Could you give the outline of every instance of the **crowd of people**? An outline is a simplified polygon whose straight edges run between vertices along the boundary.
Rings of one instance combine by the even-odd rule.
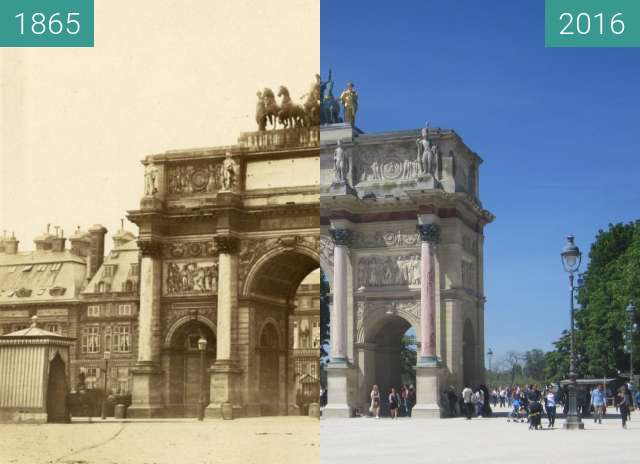
[[[492,408],[508,409],[508,422],[527,422],[532,430],[543,428],[542,419],[546,417],[548,428],[554,428],[559,407],[562,407],[562,413],[566,416],[569,406],[567,389],[556,385],[548,385],[542,388],[537,383],[522,387],[518,385],[510,386],[501,386],[490,389],[483,385],[472,388],[468,385],[458,394],[453,386],[446,388],[441,398],[441,404],[447,417],[465,416],[468,421],[474,417],[487,417],[492,415]],[[640,404],[640,389],[636,389],[630,382],[619,387],[614,395],[612,391],[599,384],[590,391],[580,387],[576,393],[577,413],[583,418],[592,416],[595,423],[601,423],[607,412],[608,402],[620,413],[624,429],[635,406]],[[411,417],[412,410],[416,403],[416,393],[413,385],[405,385],[399,388],[392,387],[388,392],[381,392],[378,385],[374,385],[370,394],[369,416],[379,419],[382,407],[388,408],[389,416],[393,419],[400,417]]]
[[[416,395],[413,385],[405,385],[398,389],[392,387],[386,396],[386,399],[389,410],[390,417],[393,419],[400,417],[411,417],[411,412],[416,402]],[[380,418],[380,412],[382,404],[382,397],[378,385],[374,385],[370,394],[371,400],[369,412],[372,416],[378,419]]]

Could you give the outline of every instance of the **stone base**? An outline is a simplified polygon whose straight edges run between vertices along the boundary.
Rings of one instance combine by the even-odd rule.
[[[140,202],[140,210],[162,210],[164,206],[163,202],[155,196],[144,196]]]
[[[575,420],[576,419],[572,420],[572,418],[568,418],[563,424],[563,429],[568,430],[584,430],[584,422]]]
[[[165,414],[165,409],[162,397],[163,383],[163,373],[159,366],[155,363],[149,362],[139,362],[133,370],[132,404],[127,410],[127,416],[131,418],[140,418],[163,417]]]
[[[417,418],[441,418],[441,410],[439,402],[440,395],[441,383],[444,378],[445,370],[436,359],[432,360],[424,360],[426,363],[419,363],[416,368],[416,391],[417,397],[416,404],[412,410],[412,417]]]
[[[328,403],[323,409],[322,414],[323,418],[346,418],[353,417],[353,407],[351,407],[349,400],[349,387],[353,368],[347,363],[337,363],[333,362],[326,367],[327,373]]]
[[[354,138],[363,133],[361,130],[353,126],[349,123],[338,123],[334,124],[329,124],[320,126],[321,140],[321,145],[334,143],[335,144],[338,140],[351,142]]]
[[[48,414],[44,409],[38,408],[2,408],[0,411],[0,423],[15,423],[38,424],[43,424],[48,422]]]
[[[208,371],[210,374],[210,399],[211,403],[205,408],[205,417],[209,418],[226,419],[232,419],[244,416],[244,410],[238,400],[238,394],[236,386],[240,375],[242,371],[235,363],[229,360],[218,360]]]

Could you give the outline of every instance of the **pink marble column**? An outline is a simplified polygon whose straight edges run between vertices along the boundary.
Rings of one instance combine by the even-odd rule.
[[[331,338],[331,358],[333,363],[343,363],[347,361],[346,341],[347,321],[347,249],[351,239],[351,231],[347,229],[331,229],[330,232],[334,242],[334,265],[333,288],[333,305],[332,305],[330,334]]]
[[[439,237],[440,230],[438,225],[434,224],[421,224],[417,226],[421,239],[421,306],[420,317],[421,339],[420,355],[419,364],[437,364],[436,347],[436,328],[435,324],[436,314],[435,281],[435,270],[434,259],[435,247]]]

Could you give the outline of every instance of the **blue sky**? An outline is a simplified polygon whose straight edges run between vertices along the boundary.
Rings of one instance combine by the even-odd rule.
[[[639,49],[544,49],[544,4],[543,0],[477,2],[472,0],[380,2],[323,0],[321,4],[321,67],[323,79],[331,66],[337,93],[352,79],[361,97],[357,125],[366,132],[419,128],[428,120],[434,126],[455,129],[484,160],[479,173],[482,204],[497,216],[496,221],[485,228],[486,347],[495,350],[494,365],[507,350],[547,349],[569,323],[567,275],[562,271],[559,255],[566,235],[572,232],[585,255],[598,230],[616,222],[639,219],[640,191],[638,184],[640,145]]]

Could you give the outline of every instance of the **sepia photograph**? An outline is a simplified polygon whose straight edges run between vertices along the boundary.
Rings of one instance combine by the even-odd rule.
[[[0,49],[1,118],[0,175],[0,461],[8,463],[258,463],[319,462],[320,321],[319,136],[319,0],[204,2],[97,0],[92,18],[69,12],[70,21],[95,21],[92,47],[9,47]],[[57,15],[43,10],[54,35]]]

